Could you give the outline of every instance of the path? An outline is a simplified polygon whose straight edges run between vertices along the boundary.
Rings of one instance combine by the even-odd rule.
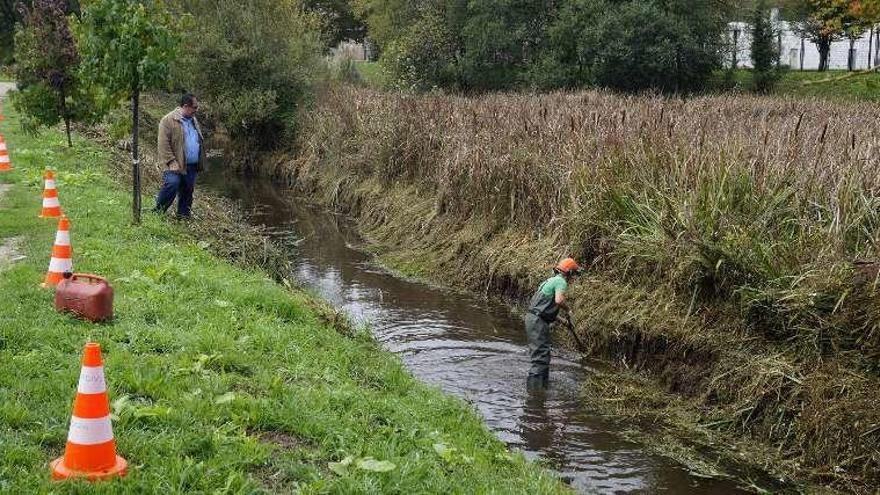
[[[25,258],[19,251],[18,247],[21,241],[20,236],[7,239],[3,239],[0,243],[0,270]],[[4,98],[7,92],[14,88],[15,84],[8,82],[0,82],[0,99]],[[11,186],[7,184],[0,184],[0,199],[1,201]]]

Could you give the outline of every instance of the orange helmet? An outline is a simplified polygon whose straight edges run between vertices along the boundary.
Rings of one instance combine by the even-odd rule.
[[[556,267],[557,271],[564,274],[576,274],[580,272],[581,268],[573,258],[565,258],[558,263]]]

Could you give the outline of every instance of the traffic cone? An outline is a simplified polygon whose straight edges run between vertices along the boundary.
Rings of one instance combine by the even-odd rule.
[[[89,342],[85,345],[80,376],[64,455],[50,463],[53,478],[57,480],[80,477],[92,481],[127,475],[127,461],[116,454],[116,447],[111,424],[109,402],[104,375],[100,346],[98,343]]]
[[[12,169],[11,162],[8,153],[7,145],[6,145],[4,137],[0,134],[0,172],[11,171]]]
[[[43,195],[42,212],[41,210],[40,218],[56,218],[62,216],[62,213],[57,193],[54,174],[51,170],[47,170],[44,177],[45,179],[45,185]]]
[[[53,246],[52,254],[47,274],[42,287],[51,287],[57,285],[63,278],[64,272],[72,272],[72,249],[70,239],[70,223],[66,216],[62,216],[59,222],[55,242]]]

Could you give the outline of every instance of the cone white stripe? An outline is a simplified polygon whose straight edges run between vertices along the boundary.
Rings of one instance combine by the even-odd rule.
[[[55,179],[48,179],[46,180],[45,181],[45,189],[56,189]]]
[[[62,246],[70,246],[70,235],[69,231],[57,231],[56,236],[55,245]]]
[[[10,161],[8,155],[4,155],[0,156],[0,163],[9,163]]]
[[[5,142],[0,142],[0,151],[7,150],[7,146],[6,146]]]
[[[83,366],[81,370],[77,391],[82,394],[91,394],[106,393],[106,387],[104,374],[102,366],[98,367],[93,367]]]
[[[44,198],[43,201],[43,207],[56,207],[60,206],[59,198],[55,197],[53,198]]]
[[[72,416],[70,426],[68,437],[69,442],[80,445],[95,445],[105,443],[113,439],[113,436],[110,415],[101,418],[89,419]]]
[[[49,265],[48,272],[61,273],[72,271],[72,263],[71,259],[61,259],[52,257]]]

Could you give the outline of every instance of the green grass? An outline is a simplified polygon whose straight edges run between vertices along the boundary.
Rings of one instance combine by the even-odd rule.
[[[388,82],[388,76],[385,72],[383,67],[377,62],[356,62],[355,65],[357,71],[363,81],[367,86],[375,88],[384,88]]]
[[[18,236],[24,260],[0,270],[0,493],[247,493],[299,491],[305,493],[559,493],[567,490],[545,470],[508,451],[490,434],[470,407],[414,380],[395,356],[380,349],[364,330],[349,336],[316,317],[312,296],[282,288],[262,273],[244,271],[212,255],[178,223],[147,214],[141,227],[130,227],[127,194],[107,176],[108,152],[81,138],[70,151],[58,131],[31,138],[18,132],[18,118],[9,108],[3,124],[15,170],[0,179],[13,187],[0,202],[0,240]],[[47,464],[63,452],[84,342],[95,340],[102,344],[119,453],[131,463],[129,476],[94,486],[81,482],[52,483]],[[39,219],[41,172],[49,165],[57,171],[61,203],[71,219],[75,269],[107,276],[114,284],[116,318],[111,324],[92,325],[53,311],[53,291],[41,289],[57,222]],[[390,461],[396,468],[383,474],[350,466],[335,473],[328,463],[350,457]],[[438,444],[455,449],[440,457]]]
[[[818,83],[816,81],[838,78],[851,73],[846,71],[836,70],[823,72],[790,70],[785,72],[774,91],[773,95],[848,101],[867,101],[876,102],[880,101],[880,73],[860,74],[844,79]],[[737,86],[744,89],[748,89],[751,81],[751,71],[744,69],[736,71],[734,79]],[[723,75],[718,75],[716,84],[722,84]],[[808,81],[814,83],[805,85]]]

